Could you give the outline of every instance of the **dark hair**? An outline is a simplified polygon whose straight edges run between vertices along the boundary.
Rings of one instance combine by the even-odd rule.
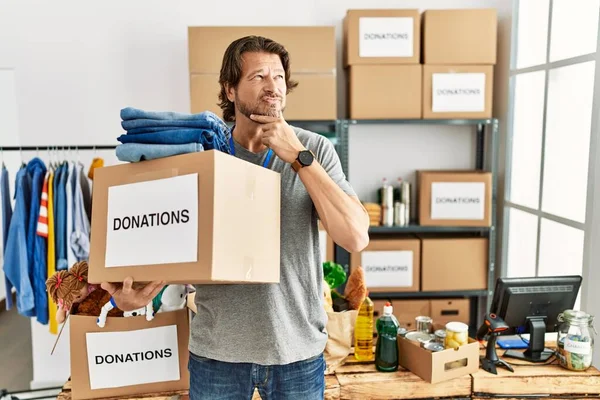
[[[233,102],[229,101],[227,94],[227,85],[236,88],[241,78],[242,70],[242,55],[246,52],[262,52],[279,55],[285,72],[286,83],[287,89],[286,94],[291,92],[299,83],[290,79],[290,58],[288,53],[284,46],[270,39],[260,36],[253,35],[240,38],[231,43],[225,51],[219,77],[220,88],[219,101],[219,105],[223,112],[223,120],[230,122],[235,121],[235,107]]]

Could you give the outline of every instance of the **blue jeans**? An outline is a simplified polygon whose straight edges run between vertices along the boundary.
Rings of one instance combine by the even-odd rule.
[[[197,356],[190,352],[188,368],[190,373],[190,400],[232,400],[251,399],[256,387],[262,400],[277,400],[282,399],[297,400],[320,400],[324,399],[325,381],[325,362],[322,354],[306,360],[284,365],[264,366],[246,363],[228,363]]]

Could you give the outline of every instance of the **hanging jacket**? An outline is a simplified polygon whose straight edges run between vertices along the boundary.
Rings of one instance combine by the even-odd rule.
[[[86,178],[83,172],[83,167],[81,164],[77,164],[75,168],[76,183],[74,193],[74,230],[70,237],[70,246],[78,259],[78,261],[88,260],[90,249],[90,221],[87,214],[85,204],[84,189],[87,182]]]
[[[36,157],[27,164],[26,170],[31,183],[31,198],[28,221],[27,236],[27,251],[29,263],[29,268],[30,280],[33,286],[35,305],[35,309],[38,320],[45,320],[44,316],[47,312],[45,278],[46,271],[45,261],[42,265],[36,262],[36,253],[38,260],[46,255],[46,247],[44,243],[40,243],[36,234],[40,208],[40,202],[43,185],[46,172],[46,167],[42,160]]]
[[[15,207],[9,230],[4,261],[4,273],[8,279],[7,294],[11,293],[12,287],[16,288],[17,296],[17,306],[18,312],[22,315],[30,317],[35,315],[34,305],[35,306],[33,287],[30,279],[27,243],[27,234],[30,203],[30,181],[26,168],[21,168],[17,174],[15,185]]]
[[[8,233],[13,211],[11,203],[9,184],[9,173],[3,164],[0,179],[0,211],[2,214],[2,225],[3,255],[6,249],[6,244],[8,237]],[[5,275],[6,301],[6,309],[10,310],[13,305],[12,296],[9,289],[10,283]]]
[[[70,238],[74,229],[74,190],[76,183],[76,169],[74,163],[69,163],[69,170],[66,181],[65,194],[66,192],[66,229],[65,236],[67,245],[66,247],[67,263],[69,269],[77,262],[77,258],[70,245]]]
[[[52,172],[49,177],[48,188],[48,218],[47,222],[48,228],[48,237],[47,268],[47,276],[50,277],[56,272],[55,265],[54,215],[54,175]],[[56,320],[57,306],[48,294],[49,329],[50,333],[57,334],[58,330],[58,324]]]
[[[62,169],[60,173],[59,182],[56,186],[58,192],[56,195],[56,202],[54,206],[56,210],[55,228],[56,240],[56,270],[59,271],[68,269],[67,252],[67,239],[66,234],[67,220],[66,185],[67,179],[69,172],[69,167],[68,163],[64,163],[61,167]]]
[[[39,213],[36,230],[36,243],[34,257],[35,266],[34,277],[36,284],[34,287],[35,293],[35,305],[38,322],[45,325],[48,324],[48,317],[49,313],[48,306],[48,296],[46,292],[45,283],[47,279],[47,256],[48,220],[48,188],[50,173],[46,171],[40,200]],[[42,284],[43,292],[38,291],[40,281]]]

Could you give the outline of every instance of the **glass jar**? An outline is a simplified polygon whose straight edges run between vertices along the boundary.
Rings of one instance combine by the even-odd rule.
[[[557,345],[559,362],[564,368],[575,371],[583,371],[587,369],[591,366],[593,357],[594,339],[592,331],[596,332],[593,325],[593,321],[594,317],[582,311],[566,310],[558,316],[559,323]]]
[[[457,348],[464,345],[468,343],[468,325],[464,323],[460,322],[449,322],[446,326],[445,349],[451,349]]]

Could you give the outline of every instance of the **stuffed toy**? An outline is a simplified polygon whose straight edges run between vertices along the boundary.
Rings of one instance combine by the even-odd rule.
[[[156,296],[155,300],[159,300],[155,304],[155,310],[157,305],[158,305],[157,313],[179,310],[182,309],[186,306],[187,300],[187,294],[193,292],[194,290],[192,286],[188,285],[174,284],[176,285],[168,285]]]
[[[82,261],[75,264],[68,270],[62,270],[57,272],[46,280],[46,289],[51,300],[57,305],[56,320],[59,324],[64,322],[68,312],[79,315],[98,316],[103,305],[110,300],[110,294],[96,285],[88,284],[87,280],[88,276],[88,265],[86,261]],[[114,308],[108,316],[113,316],[118,317],[123,315],[122,311]]]
[[[151,321],[154,317],[154,311],[152,305],[152,301],[144,307],[134,310],[123,312],[123,317],[128,317],[145,315],[147,321]],[[116,304],[113,298],[111,296],[109,300],[103,305],[100,313],[97,320],[97,325],[101,328],[105,327],[107,315],[109,317],[109,312],[116,308],[117,308]]]

